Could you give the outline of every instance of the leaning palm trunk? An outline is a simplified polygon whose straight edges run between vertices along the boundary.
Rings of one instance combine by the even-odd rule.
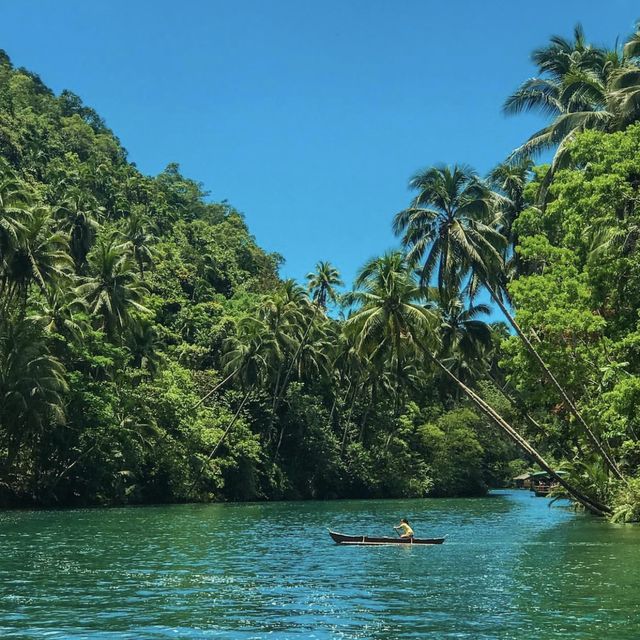
[[[250,388],[246,393],[232,418],[224,432],[210,453],[204,461],[189,490],[192,491],[204,471],[207,464],[215,455],[220,446],[222,445],[232,428],[238,419],[242,410],[252,391]]]
[[[521,340],[530,354],[538,364],[546,377],[556,389],[562,398],[563,402],[570,412],[578,422],[592,444],[616,478],[624,479],[615,461],[609,454],[594,432],[589,427],[569,395],[558,381],[522,329],[516,321],[492,287],[487,284],[487,288],[492,298],[496,303]]]
[[[280,390],[273,403],[273,412],[275,412],[282,401],[289,380],[298,358],[307,341],[310,331],[320,306],[316,303],[314,312],[308,323],[304,333],[288,368],[280,388]],[[280,437],[280,442],[282,438]]]
[[[316,304],[314,312],[308,323],[304,333],[284,377],[278,394],[274,399],[272,410],[274,416],[283,399],[291,374],[299,356],[306,343],[312,326],[320,306]],[[274,457],[277,457],[283,440],[284,432],[284,425],[282,425],[279,434],[277,445],[275,450]]]
[[[272,420],[275,413],[276,405],[279,393],[280,385],[280,381],[282,373],[282,364],[279,365],[277,374],[274,386],[272,406]]]
[[[536,432],[540,434],[547,435],[542,425],[535,420],[527,411],[523,401],[516,394],[507,392],[500,384],[496,378],[490,374],[488,374],[486,379],[489,381],[517,412],[520,417]],[[569,457],[571,453],[566,446],[562,446],[562,451],[565,456]]]
[[[77,465],[95,449],[98,445],[98,443],[94,443],[92,446],[85,450],[76,458],[69,464],[60,472],[56,475],[52,482],[47,488],[49,491],[53,491],[57,486],[62,479]]]
[[[241,370],[238,368],[230,374],[223,380],[219,383],[199,400],[196,404],[191,407],[191,412],[197,408],[207,399],[212,395],[228,381],[237,374]]]
[[[611,508],[584,494],[561,476],[548,464],[541,454],[512,427],[488,404],[460,380],[443,364],[426,349],[424,351],[433,363],[440,369],[459,387],[478,409],[488,417],[501,429],[528,455],[572,496],[572,498],[596,515],[605,516],[611,512]]]
[[[343,454],[346,442],[347,432],[347,427],[348,423],[345,419],[345,415],[342,415],[344,422],[342,437],[341,442],[340,454]],[[352,385],[352,381],[350,377],[344,399],[342,403],[343,408],[345,407],[348,399],[349,394],[351,390]],[[335,400],[334,402],[334,408],[335,406]],[[336,399],[337,401],[337,394]]]

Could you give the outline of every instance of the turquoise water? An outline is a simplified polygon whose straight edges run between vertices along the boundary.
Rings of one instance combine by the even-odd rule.
[[[512,491],[481,499],[308,502],[222,505],[189,505],[93,510],[0,512],[0,638],[130,639],[137,638],[390,638],[640,639],[640,527],[612,525],[532,497],[529,492]],[[445,545],[430,547],[340,547],[333,544],[325,530],[328,526],[345,533],[394,534],[390,527],[406,514],[420,536],[448,535]]]

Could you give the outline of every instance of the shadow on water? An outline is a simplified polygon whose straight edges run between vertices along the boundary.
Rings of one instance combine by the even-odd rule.
[[[561,508],[548,508],[548,501],[517,490],[482,499],[394,500],[162,506],[139,509],[82,510],[58,512],[7,512],[0,514],[0,543],[5,553],[0,563],[0,635],[4,638],[263,638],[270,635],[275,638],[604,638],[612,635],[582,635],[585,626],[616,630],[616,638],[639,637],[623,634],[637,590],[631,587],[640,567],[636,554],[639,529],[615,527]],[[444,545],[432,547],[339,547],[330,540],[326,527],[347,533],[394,535],[391,527],[406,515],[420,536],[450,535]]]

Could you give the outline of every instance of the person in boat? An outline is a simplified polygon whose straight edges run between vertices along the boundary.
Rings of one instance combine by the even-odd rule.
[[[397,531],[400,531],[400,538],[414,538],[414,532],[406,518],[402,518],[399,524],[393,528]]]

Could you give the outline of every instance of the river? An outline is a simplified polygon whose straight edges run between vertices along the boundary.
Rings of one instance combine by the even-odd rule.
[[[640,636],[640,527],[608,524],[565,507],[555,507],[525,491],[504,491],[481,499],[302,502],[255,504],[191,505],[57,511],[0,511],[0,638],[68,639],[235,638],[472,638],[637,640]],[[339,547],[330,540],[325,527],[348,533],[394,534],[390,527],[406,515],[420,536],[449,535],[444,545],[429,547]]]

